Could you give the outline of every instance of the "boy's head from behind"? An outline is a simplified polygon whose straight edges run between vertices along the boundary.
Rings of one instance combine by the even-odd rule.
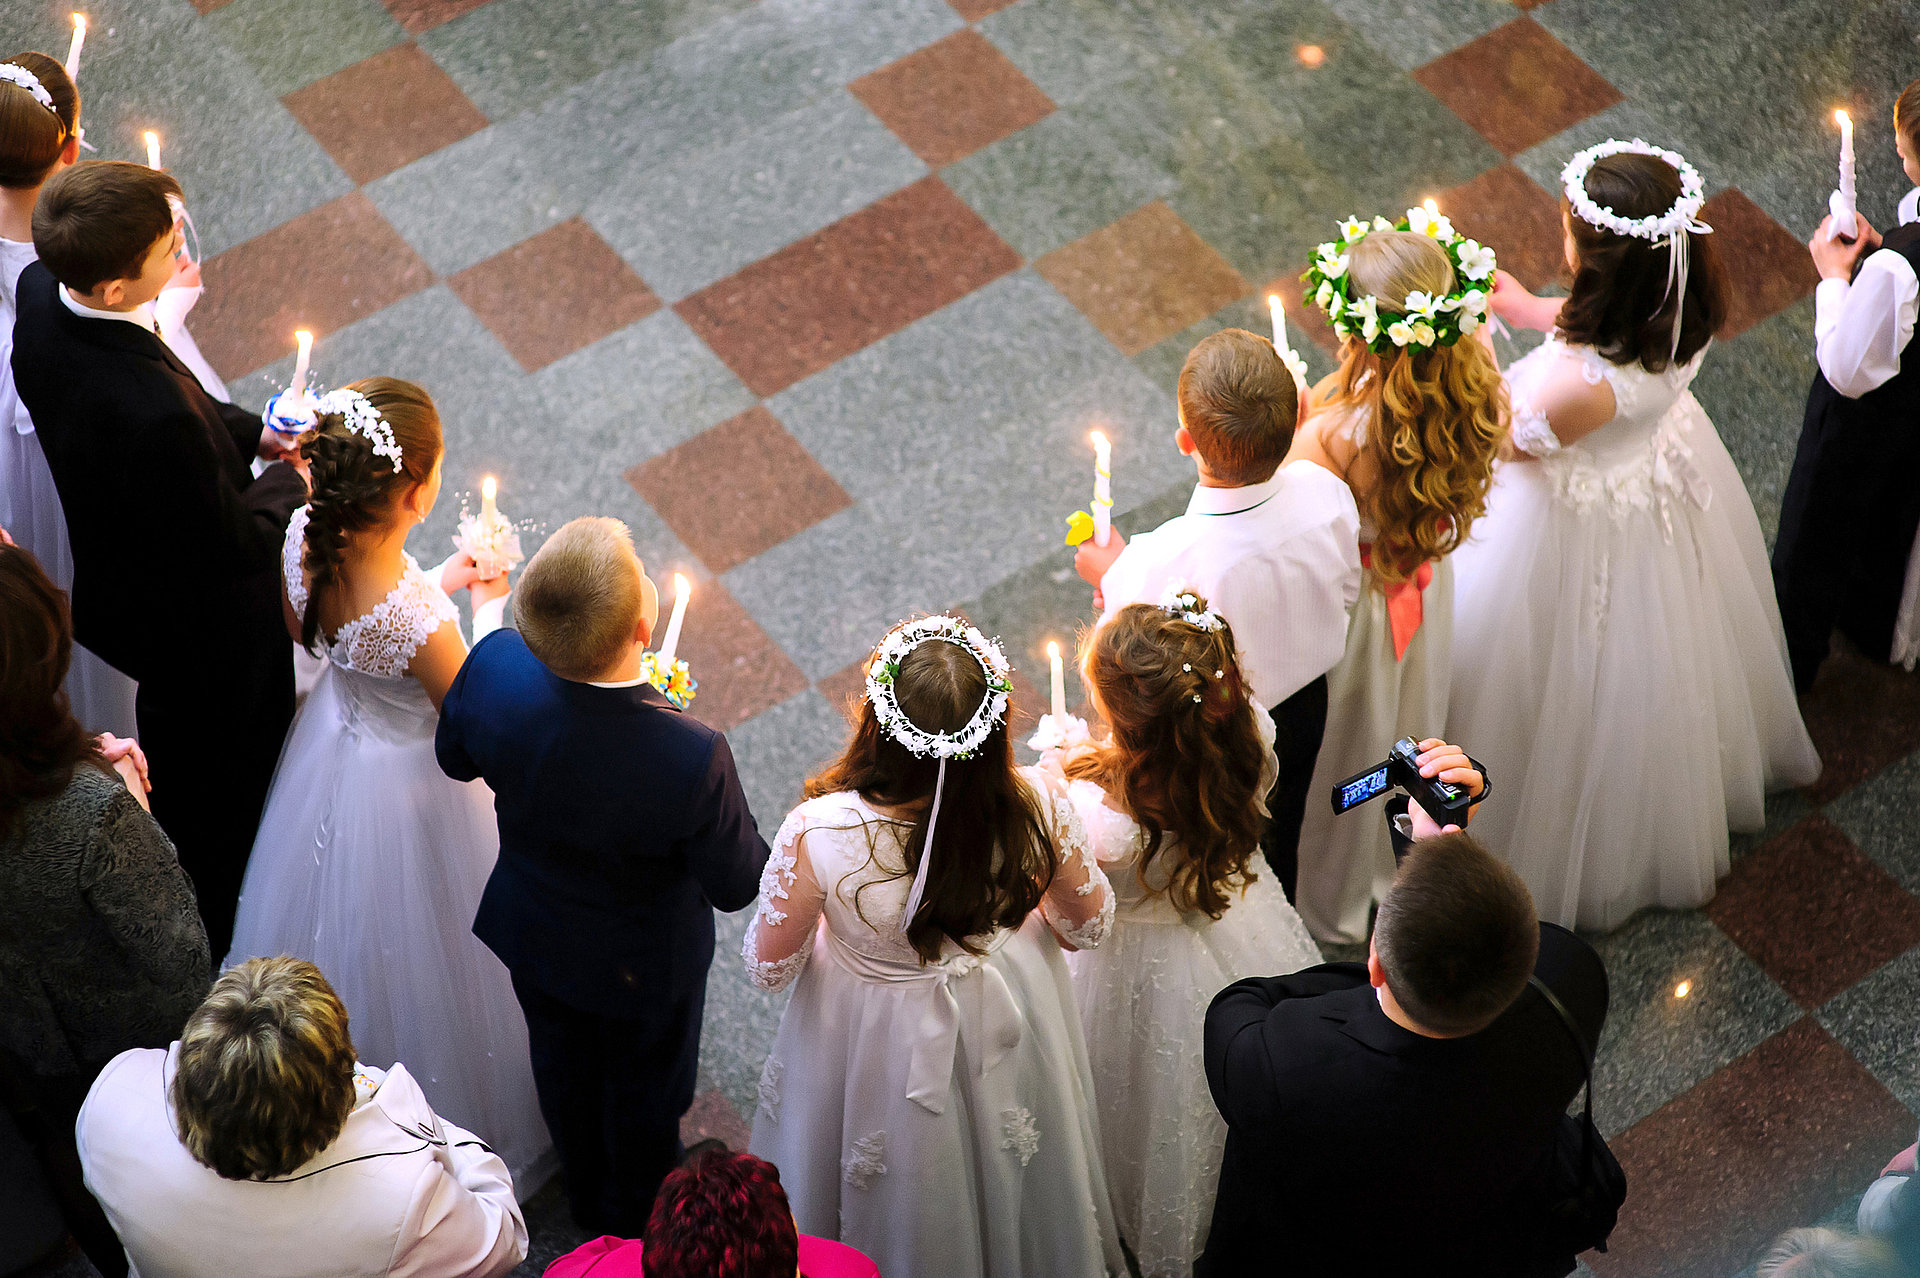
[[[625,524],[607,517],[584,517],[570,521],[551,536],[527,564],[515,593],[514,620],[532,654],[558,677],[579,682],[604,680],[623,663],[635,644],[650,637],[658,616],[658,593],[646,577]]]
[[[157,296],[173,271],[172,257],[177,230],[170,198],[179,199],[182,190],[172,176],[136,163],[101,161],[76,164],[52,176],[42,189],[32,216],[34,245],[40,260],[60,283],[110,309],[128,309]]]
[[[1177,398],[1181,426],[1208,471],[1221,485],[1239,487],[1269,480],[1291,447],[1298,411],[1298,388],[1269,339],[1241,329],[1227,329],[1203,339],[1188,355],[1177,381]]]

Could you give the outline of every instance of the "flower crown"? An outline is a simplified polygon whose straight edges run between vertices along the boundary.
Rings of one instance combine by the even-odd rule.
[[[1397,223],[1378,216],[1371,223],[1352,217],[1339,224],[1341,239],[1318,245],[1313,262],[1303,276],[1307,296],[1327,313],[1336,334],[1343,340],[1357,338],[1377,354],[1387,355],[1403,348],[1427,349],[1452,345],[1481,326],[1488,310],[1496,261],[1494,251],[1456,233],[1447,217],[1427,208],[1413,208]],[[1368,294],[1355,298],[1349,269],[1351,249],[1371,232],[1397,230],[1429,235],[1447,252],[1457,282],[1453,291],[1442,294],[1410,292],[1403,301],[1387,301]]]
[[[1610,139],[1575,154],[1561,172],[1563,187],[1573,212],[1587,223],[1617,235],[1657,242],[1684,231],[1701,232],[1711,229],[1698,222],[1697,215],[1705,202],[1702,179],[1697,171],[1679,153],[1657,147],[1637,138],[1630,141]],[[1679,173],[1682,193],[1667,213],[1628,219],[1597,203],[1585,189],[1585,179],[1596,160],[1626,153],[1648,155],[1665,161]]]
[[[12,62],[0,62],[0,81],[10,82],[28,91],[34,99],[47,109],[59,114],[48,90],[37,76],[26,68]]]
[[[380,412],[363,393],[348,388],[339,388],[320,395],[314,402],[315,413],[322,415],[341,415],[348,432],[369,439],[374,454],[388,458],[397,473],[402,467],[402,454],[391,428]]]
[[[866,695],[884,731],[918,758],[968,759],[1005,717],[1011,690],[1010,667],[1002,647],[960,617],[937,615],[897,625],[880,644],[866,674]],[[930,733],[914,724],[899,707],[893,685],[903,659],[912,649],[929,640],[943,642],[965,649],[982,665],[989,691],[967,724],[955,732]]]
[[[1160,598],[1157,607],[1202,630],[1210,632],[1220,630],[1225,622],[1210,608],[1201,611],[1197,595],[1189,588],[1173,586]]]

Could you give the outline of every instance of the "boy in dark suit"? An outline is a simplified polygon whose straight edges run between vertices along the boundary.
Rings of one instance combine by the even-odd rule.
[[[152,765],[152,808],[194,881],[213,954],[224,955],[247,858],[294,704],[291,652],[282,618],[280,554],[291,512],[307,498],[307,484],[294,466],[275,464],[256,479],[249,468],[255,455],[276,459],[283,451],[257,415],[212,398],[159,336],[150,305],[174,273],[180,235],[169,200],[181,191],[172,177],[135,163],[91,162],[72,166],[47,181],[32,216],[37,261],[20,276],[12,363],[19,396],[34,420],[65,515],[75,563],[72,608],[77,641],[140,683],[136,706],[140,739]]]
[[[495,793],[501,848],[472,929],[508,967],[527,1020],[536,1087],[566,1173],[574,1217],[588,1232],[640,1236],[659,1184],[683,1155],[677,1129],[694,1096],[706,980],[715,945],[713,910],[737,911],[753,903],[768,850],[750,814],[725,736],[682,714],[640,676],[640,660],[657,619],[658,600],[622,523],[587,517],[562,526],[528,563],[515,594],[516,630],[498,630],[475,646],[443,701],[436,743],[440,766],[456,780],[484,779]]]

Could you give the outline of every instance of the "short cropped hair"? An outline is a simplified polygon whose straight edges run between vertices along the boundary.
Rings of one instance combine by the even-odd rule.
[[[1269,339],[1241,329],[1227,329],[1205,338],[1190,351],[1177,381],[1177,399],[1181,420],[1211,474],[1234,487],[1270,480],[1291,446],[1298,413],[1298,387]]]
[[[1378,911],[1373,940],[1389,989],[1403,1009],[1423,1027],[1444,1034],[1469,1034],[1485,1028],[1513,1003],[1525,987],[1537,959],[1539,940],[1538,916],[1528,890],[1517,874],[1462,831],[1421,840],[1406,854]]]
[[[1905,1272],[1886,1243],[1879,1238],[1863,1237],[1824,1227],[1805,1227],[1789,1230],[1778,1238],[1755,1269],[1756,1278],[1896,1278]]]
[[[223,974],[182,1031],[171,1097],[183,1143],[195,1159],[230,1180],[257,1180],[287,1175],[309,1161],[338,1137],[353,1107],[356,1054],[350,1038],[346,1009],[317,967],[303,960],[282,956],[251,959]]]
[[[1909,154],[1920,159],[1920,79],[1908,84],[1897,97],[1893,110],[1893,117],[1896,130],[1907,143]]]
[[[626,524],[608,517],[583,517],[572,520],[548,538],[523,571],[514,602],[514,621],[532,654],[558,676],[575,681],[594,680],[618,662],[632,644],[645,609],[640,565]]]
[[[746,1153],[712,1150],[669,1174],[657,1193],[644,1235],[645,1268],[649,1278],[791,1278],[798,1267],[798,1233],[776,1166]]]
[[[175,217],[167,197],[181,198],[181,187],[170,175],[132,162],[93,161],[76,164],[50,178],[42,189],[32,215],[33,240],[38,257],[60,283],[85,294],[108,280],[137,278],[156,241],[172,232]]]

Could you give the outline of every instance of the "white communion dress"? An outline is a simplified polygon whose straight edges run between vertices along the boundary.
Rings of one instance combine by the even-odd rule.
[[[1813,781],[1821,766],[1797,708],[1763,535],[1739,473],[1689,386],[1702,359],[1656,374],[1552,337],[1508,370],[1515,445],[1528,454],[1500,465],[1486,515],[1455,554],[1455,663],[1446,733],[1488,766],[1497,796],[1478,813],[1473,833],[1524,877],[1542,918],[1568,926],[1611,929],[1643,906],[1694,907],[1709,899],[1729,868],[1728,829],[1761,829],[1767,790]],[[1549,376],[1567,370],[1612,389],[1617,413],[1606,425],[1562,448],[1533,397]]]
[[[437,1112],[476,1133],[504,1158],[523,1194],[532,1192],[551,1167],[550,1141],[535,1094],[525,1022],[505,966],[470,932],[476,909],[499,849],[491,792],[482,782],[457,782],[440,771],[433,748],[438,715],[423,686],[406,672],[415,653],[458,610],[409,555],[401,582],[372,610],[349,622],[326,644],[326,663],[295,719],[278,765],[245,876],[227,967],[259,955],[292,955],[316,963],[343,1001],[356,1050],[363,1060],[404,1061]],[[309,512],[303,506],[290,521],[283,559],[287,596],[297,616],[309,605],[300,559]]]
[[[765,990],[795,985],[761,1078],[750,1149],[778,1166],[801,1232],[839,1239],[868,1254],[882,1273],[925,1278],[1091,1278],[1125,1272],[1103,1172],[1087,1055],[1065,962],[1052,928],[1082,949],[1102,942],[1113,917],[1113,898],[1062,787],[1035,769],[1020,774],[1043,800],[1057,866],[1043,905],[1020,926],[976,938],[980,956],[948,941],[938,962],[924,965],[898,926],[912,885],[902,844],[911,827],[877,813],[855,793],[835,793],[808,801],[790,813],[776,837],[744,948],[748,973]]]
[[[1118,1226],[1146,1278],[1187,1278],[1207,1239],[1226,1133],[1204,1077],[1203,1038],[1205,1012],[1219,990],[1240,979],[1289,973],[1322,962],[1322,956],[1279,885],[1256,855],[1256,876],[1219,919],[1177,908],[1166,895],[1167,866],[1179,851],[1173,835],[1143,868],[1146,834],[1130,816],[1108,805],[1106,793],[1091,780],[1071,780],[1067,790],[1118,903],[1113,931],[1099,948],[1068,956],[1091,1064],[1106,1171]],[[1257,718],[1271,735],[1271,719],[1261,710]]]

